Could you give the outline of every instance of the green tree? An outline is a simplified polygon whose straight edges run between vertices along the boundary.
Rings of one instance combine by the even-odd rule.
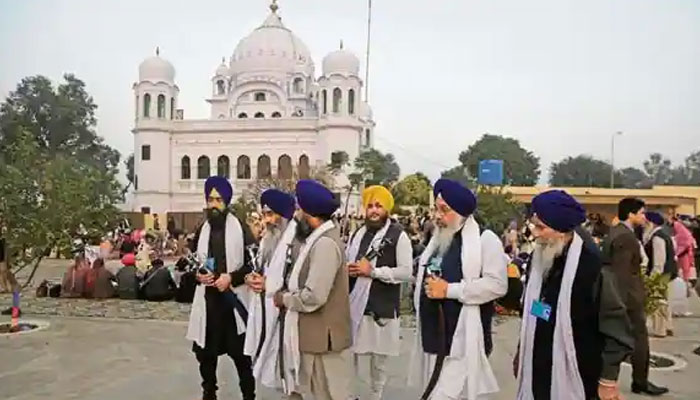
[[[354,164],[355,168],[363,177],[365,181],[365,185],[370,185],[379,184],[390,188],[398,179],[400,174],[400,170],[399,166],[395,160],[393,154],[389,153],[384,154],[375,149],[369,149],[364,151],[355,159]]]
[[[689,185],[700,185],[700,150],[692,152],[685,160],[685,164],[684,166],[687,176]]]
[[[610,181],[611,167],[609,163],[599,160],[587,155],[580,155],[576,157],[568,157],[557,163],[553,163],[550,168],[550,185],[555,186],[594,187],[610,187]],[[620,179],[616,178],[619,187]]]
[[[478,177],[479,162],[487,159],[503,160],[504,168],[504,183],[508,185],[521,186],[531,186],[536,184],[540,175],[540,165],[539,158],[530,151],[522,147],[518,140],[497,135],[484,134],[479,140],[460,153],[459,160],[462,166],[466,166],[470,177]]]
[[[478,206],[474,217],[479,221],[483,228],[490,229],[500,235],[512,220],[521,218],[524,211],[523,205],[514,199],[512,193],[508,192],[505,187],[499,187],[480,185],[476,192],[478,202]]]
[[[394,197],[396,205],[412,206],[429,205],[432,188],[430,181],[425,175],[419,172],[419,173],[406,176],[392,187],[391,191]]]
[[[16,273],[28,267],[32,269],[25,284],[29,284],[40,261],[53,247],[66,252],[77,232],[87,230],[88,236],[98,237],[108,230],[115,219],[117,211],[115,204],[122,199],[121,186],[117,180],[120,153],[105,144],[95,131],[96,120],[94,114],[96,107],[81,81],[67,74],[64,82],[54,89],[50,81],[40,76],[24,79],[0,107],[0,229],[5,240],[6,267],[0,274],[0,283],[6,291],[14,287]]]
[[[618,182],[621,187],[633,189],[642,189],[651,188],[653,185],[653,183],[647,174],[643,171],[637,168],[632,167],[628,167],[621,170],[617,171],[616,182]]]

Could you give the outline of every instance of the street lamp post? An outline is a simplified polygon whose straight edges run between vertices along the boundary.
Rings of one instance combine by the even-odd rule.
[[[615,140],[616,136],[621,136],[623,132],[619,131],[618,131],[611,136],[611,177],[610,188],[614,188],[615,164]]]

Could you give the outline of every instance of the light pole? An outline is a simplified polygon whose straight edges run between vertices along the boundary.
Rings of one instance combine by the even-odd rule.
[[[610,188],[614,188],[615,163],[615,140],[616,136],[621,136],[623,132],[619,131],[618,131],[611,136],[611,177]]]

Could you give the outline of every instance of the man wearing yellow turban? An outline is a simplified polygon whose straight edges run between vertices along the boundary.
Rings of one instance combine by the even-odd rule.
[[[412,270],[412,248],[410,240],[402,226],[389,218],[389,214],[394,206],[394,199],[388,189],[382,186],[370,186],[363,191],[362,197],[365,214],[365,225],[352,234],[346,253],[350,278],[350,301],[355,361],[357,367],[359,356],[368,356],[370,363],[370,378],[371,399],[380,400],[388,377],[386,371],[388,356],[399,356],[399,317],[400,283],[411,280]],[[356,370],[355,377],[360,374]]]

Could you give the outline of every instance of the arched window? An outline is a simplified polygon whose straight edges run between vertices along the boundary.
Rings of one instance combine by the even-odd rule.
[[[175,118],[175,98],[173,97],[170,102],[170,118],[171,120]]]
[[[210,161],[208,157],[206,156],[201,156],[198,158],[197,165],[197,178],[200,179],[207,179],[210,175]]]
[[[226,179],[230,178],[230,164],[229,157],[225,155],[220,155],[222,156],[218,157],[217,164],[217,175],[223,177],[228,178]]]
[[[350,89],[348,93],[348,112],[350,115],[354,115],[355,111],[355,93],[354,89]]]
[[[237,160],[237,179],[251,179],[250,159],[247,155],[240,155]]]
[[[166,107],[166,103],[165,96],[161,94],[157,96],[157,114],[158,118],[165,118]]]
[[[278,158],[278,166],[277,177],[280,179],[292,179],[292,168],[293,170],[292,164],[291,157],[285,154]]]
[[[220,95],[224,95],[226,90],[225,87],[225,83],[223,80],[219,80],[216,82],[217,90],[217,94]]]
[[[301,179],[309,179],[310,177],[310,172],[309,159],[307,155],[302,155],[299,159],[298,172],[300,180]]]
[[[304,88],[303,86],[304,82],[302,78],[298,77],[294,79],[293,84],[293,89],[294,93],[300,94],[304,92]]]
[[[147,118],[150,117],[151,98],[150,94],[146,93],[143,98],[143,116]]]
[[[254,114],[254,118],[265,118],[265,116],[263,112],[257,112]]]
[[[185,180],[191,178],[191,171],[190,158],[187,156],[183,156],[181,160],[181,179]]]
[[[340,88],[335,88],[333,91],[333,113],[337,113],[340,111],[342,96],[342,92]]]
[[[371,140],[371,134],[369,129],[366,129],[365,134],[365,144],[366,146],[370,146]]]
[[[240,112],[242,113],[239,113],[237,117],[240,119],[244,119],[249,117],[248,116],[245,112]]]
[[[322,109],[322,113],[324,114],[327,114],[327,91],[324,89],[321,94]]]
[[[256,94],[255,92],[254,100],[257,102],[262,102],[266,101],[266,94],[263,92],[257,92]]]
[[[273,112],[271,115],[272,118],[281,118],[281,114],[278,112]]]
[[[264,179],[271,178],[271,164],[270,157],[266,155],[262,155],[258,158],[257,165],[257,179]]]

